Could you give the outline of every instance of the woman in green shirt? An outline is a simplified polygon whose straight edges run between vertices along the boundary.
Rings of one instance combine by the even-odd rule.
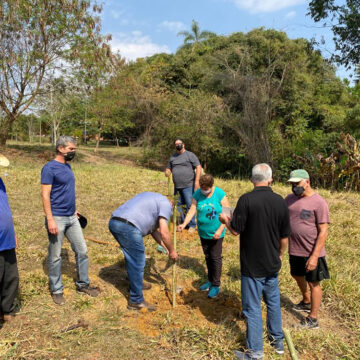
[[[222,206],[229,207],[229,202],[224,191],[219,188],[214,186],[214,180],[211,175],[207,174],[200,177],[200,188],[193,195],[192,204],[182,224],[178,226],[178,231],[182,231],[192,219],[195,214],[197,214],[197,227],[206,261],[208,272],[208,282],[200,286],[200,290],[204,291],[208,291],[208,298],[214,298],[219,294],[220,288],[220,282],[222,266],[222,244],[225,233],[225,226],[219,220],[219,215],[222,211]]]

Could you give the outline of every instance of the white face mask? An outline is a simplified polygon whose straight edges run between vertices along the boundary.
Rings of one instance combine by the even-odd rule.
[[[207,190],[205,190],[201,189],[201,193],[205,196],[209,195],[211,193],[212,189],[211,188]]]

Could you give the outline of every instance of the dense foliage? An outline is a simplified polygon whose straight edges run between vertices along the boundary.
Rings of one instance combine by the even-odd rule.
[[[71,65],[73,71],[78,68],[83,75],[83,80],[87,78],[86,74],[90,74],[93,79],[100,71],[104,73],[108,61],[111,57],[110,47],[107,43],[111,38],[101,35],[100,17],[101,7],[88,0],[1,0],[0,5],[0,145],[4,145],[12,127],[16,125],[20,115],[28,110],[40,96],[53,92],[53,86],[47,87],[45,83],[52,83],[51,78],[55,73],[59,73]]]
[[[309,5],[310,14],[316,22],[325,21],[324,26],[328,26],[329,21],[333,33],[336,53],[333,55],[333,59],[347,67],[355,66],[359,66],[360,62],[360,0],[354,0],[339,1],[335,0],[312,0]]]
[[[290,40],[284,33],[273,30],[256,29],[246,34],[236,33],[229,36],[211,36],[206,40],[182,47],[173,55],[160,54],[124,66],[114,79],[111,88],[115,99],[121,98],[122,105],[115,109],[113,114],[117,124],[122,120],[124,124],[118,136],[129,134],[139,136],[141,144],[146,147],[146,161],[160,161],[163,165],[171,150],[174,137],[181,136],[189,149],[196,153],[207,171],[224,176],[247,176],[250,166],[261,161],[269,162],[275,167],[277,179],[285,179],[292,168],[302,166],[305,159],[319,155],[326,157],[331,154],[342,130],[358,135],[359,107],[358,87],[353,88],[336,77],[334,68],[304,39]],[[115,121],[109,121],[109,132],[114,133]]]
[[[305,39],[291,40],[282,32],[260,28],[246,34],[236,33],[229,36],[212,35],[181,47],[174,55],[160,54],[123,65],[105,85],[96,87],[88,97],[72,93],[68,105],[64,107],[59,133],[71,131],[82,138],[84,121],[88,122],[87,135],[127,143],[135,139],[144,149],[144,162],[162,166],[173,150],[173,139],[178,136],[183,138],[188,149],[196,153],[207,171],[225,177],[240,176],[246,178],[253,163],[265,161],[273,165],[276,179],[285,180],[292,168],[307,166],[314,175],[320,174],[321,158],[326,159],[335,150],[341,131],[352,134],[358,140],[360,122],[359,85],[351,87],[347,81],[342,81],[336,76],[334,67]],[[320,185],[331,186],[331,182],[325,182],[316,176]],[[344,186],[344,181],[340,179],[336,186]]]

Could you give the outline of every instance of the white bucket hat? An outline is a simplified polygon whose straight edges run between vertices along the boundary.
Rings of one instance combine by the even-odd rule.
[[[10,162],[9,161],[4,155],[0,154],[0,166],[6,167],[9,166]]]

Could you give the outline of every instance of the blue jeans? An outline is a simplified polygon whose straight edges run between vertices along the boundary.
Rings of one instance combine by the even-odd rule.
[[[76,286],[79,288],[89,285],[90,281],[88,275],[88,269],[89,265],[86,242],[83,235],[82,230],[76,215],[70,216],[53,216],[58,228],[58,234],[55,235],[48,232],[49,243],[48,252],[49,280],[51,293],[56,294],[63,293],[64,286],[63,286],[61,274],[61,263],[62,265],[61,251],[64,238],[65,235],[71,244],[72,249],[75,253],[75,257],[77,273],[77,277]],[[45,218],[45,226],[47,230],[47,222]]]
[[[130,284],[130,303],[140,303],[144,301],[143,292],[143,282],[145,262],[145,249],[141,232],[135,227],[117,220],[110,219],[109,224],[109,230],[120,245],[120,246],[125,258],[126,268]]]
[[[247,320],[247,327],[246,338],[247,348],[251,357],[255,359],[263,357],[263,335],[261,309],[261,298],[263,294],[265,303],[267,307],[267,326],[268,336],[278,341],[282,341],[283,337],[280,303],[280,294],[278,284],[278,274],[268,277],[254,278],[241,275],[241,291],[243,312]]]
[[[181,221],[183,224],[186,215],[192,203],[193,187],[189,187],[187,188],[179,189],[175,188],[174,191],[174,195],[177,195],[178,192],[180,196],[178,200],[177,207],[179,213],[180,213],[181,217]],[[196,228],[195,215],[191,220],[188,226],[191,227]],[[186,212],[184,213],[182,204],[186,206]]]

